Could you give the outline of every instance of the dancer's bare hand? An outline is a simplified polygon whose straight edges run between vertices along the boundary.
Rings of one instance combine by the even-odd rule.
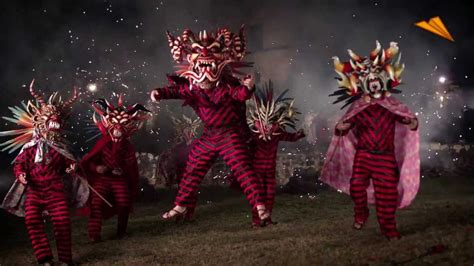
[[[418,120],[415,118],[413,118],[408,125],[409,129],[411,130],[415,130],[418,126]]]
[[[408,126],[410,128],[408,129],[415,130],[417,128],[418,124],[418,120],[415,118],[408,118],[406,117],[402,119],[401,123],[402,123]]]
[[[117,175],[122,175],[123,171],[121,168],[116,168],[112,170],[112,174]]]
[[[341,131],[344,131],[349,129],[352,125],[351,123],[339,122],[336,126],[337,129]]]
[[[254,79],[252,76],[253,75],[248,74],[250,75],[246,75],[242,80],[242,84],[246,86],[248,89],[252,89],[253,88],[255,84]]]
[[[101,165],[97,166],[96,169],[97,173],[102,174],[106,172],[107,170],[107,166]]]
[[[300,138],[304,138],[306,136],[303,129],[299,129],[297,132],[297,136],[300,140]]]
[[[17,178],[20,183],[24,185],[28,184],[27,183],[26,177],[26,173],[20,173]]]
[[[158,102],[160,99],[160,94],[158,90],[154,90],[150,93],[150,97],[152,101],[153,102]]]
[[[77,165],[74,163],[72,164],[66,169],[66,173],[70,174],[75,172],[77,168]]]

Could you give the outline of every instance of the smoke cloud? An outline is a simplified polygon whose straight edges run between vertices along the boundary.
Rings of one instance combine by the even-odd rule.
[[[302,113],[301,120],[309,113],[318,113],[317,130],[332,128],[336,119],[341,115],[340,106],[332,105],[328,95],[337,88],[331,57],[338,56],[343,60],[348,60],[347,48],[366,56],[374,48],[376,39],[386,48],[390,41],[398,42],[406,68],[403,75],[402,94],[400,98],[419,114],[423,142],[440,141],[455,141],[467,137],[459,134],[465,108],[472,108],[473,96],[462,89],[448,86],[460,80],[471,82],[472,78],[467,72],[458,71],[463,65],[471,52],[472,36],[468,36],[453,44],[415,27],[413,23],[439,14],[454,30],[455,39],[466,21],[460,14],[468,14],[461,4],[450,3],[433,5],[425,8],[426,13],[420,13],[420,4],[413,1],[296,1],[220,1],[216,0],[188,1],[69,1],[36,1],[26,4],[10,1],[3,3],[2,21],[6,31],[1,38],[4,45],[0,89],[5,97],[0,97],[0,111],[4,116],[9,113],[7,106],[16,105],[23,99],[31,98],[25,86],[35,77],[39,89],[48,94],[58,90],[65,98],[76,85],[82,93],[81,103],[76,106],[73,115],[73,139],[79,154],[83,154],[92,144],[86,143],[83,128],[91,121],[90,100],[101,97],[109,98],[120,93],[126,94],[129,103],[141,102],[156,111],[155,117],[135,141],[140,151],[158,152],[168,147],[168,142],[174,132],[168,114],[192,113],[182,108],[179,101],[167,101],[153,107],[149,102],[148,92],[152,89],[166,84],[165,74],[173,72],[173,65],[165,35],[166,30],[179,35],[186,28],[196,31],[226,26],[236,32],[242,24],[246,25],[250,54],[247,60],[255,62],[254,68],[249,70],[260,84],[271,79],[279,91],[290,88],[290,95],[296,99],[296,104]],[[8,169],[12,157],[1,154],[2,169]],[[320,141],[314,147],[325,152],[327,142]],[[440,84],[438,79],[441,75],[447,78],[446,84]],[[90,83],[97,86],[95,93],[88,90]],[[8,127],[2,123],[0,130]]]

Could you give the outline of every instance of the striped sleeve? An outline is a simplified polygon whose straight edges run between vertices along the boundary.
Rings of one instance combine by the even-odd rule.
[[[304,137],[304,134],[301,134],[297,132],[291,133],[284,131],[282,131],[279,140],[282,141],[294,142],[299,140],[300,139]]]
[[[250,99],[254,91],[254,89],[249,89],[247,86],[241,85],[233,88],[231,94],[233,99],[238,101],[242,101],[242,102],[247,100]]]
[[[155,89],[155,91],[158,91],[160,100],[161,99],[183,99],[187,98],[190,94],[190,92],[189,88],[187,84],[181,84],[183,85],[167,86],[169,87],[159,88]]]
[[[36,149],[32,148],[28,148],[18,155],[14,163],[13,170],[15,177],[17,177],[21,174],[23,173],[28,174],[29,170],[29,165],[30,165],[29,161],[33,160],[34,156],[33,152]]]

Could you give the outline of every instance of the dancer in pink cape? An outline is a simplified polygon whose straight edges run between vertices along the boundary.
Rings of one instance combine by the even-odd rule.
[[[390,94],[401,92],[394,87],[401,83],[400,76],[405,66],[400,63],[400,56],[395,60],[398,50],[397,43],[391,42],[389,49],[382,49],[377,40],[375,50],[371,52],[369,57],[361,57],[349,50],[350,62],[340,62],[338,57],[334,57],[335,69],[339,76],[339,85],[341,89],[330,96],[339,96],[335,103],[346,100],[344,107],[350,104],[349,109],[336,125],[335,133],[330,144],[320,179],[331,187],[350,195],[354,203],[354,222],[353,227],[358,230],[362,228],[369,215],[368,203],[375,203],[377,216],[382,233],[390,240],[401,237],[396,227],[395,214],[396,209],[407,207],[414,199],[418,191],[420,171],[418,121],[409,108]]]

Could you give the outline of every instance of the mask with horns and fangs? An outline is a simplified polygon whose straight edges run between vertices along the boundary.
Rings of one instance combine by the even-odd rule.
[[[196,85],[203,89],[209,89],[215,87],[224,75],[239,75],[244,74],[237,70],[238,68],[251,66],[251,63],[241,61],[246,53],[246,42],[244,34],[244,29],[242,26],[238,34],[232,32],[226,28],[221,28],[214,32],[208,32],[204,30],[197,35],[187,28],[181,36],[176,37],[172,36],[170,32],[166,32],[172,56],[174,61],[179,64],[176,72],[180,76],[188,79],[192,85]]]
[[[399,93],[400,91],[394,88],[401,83],[401,75],[404,69],[404,64],[400,64],[401,56],[398,46],[396,42],[391,42],[389,48],[383,49],[378,41],[376,41],[376,48],[370,53],[369,57],[362,57],[356,54],[350,49],[348,51],[350,58],[348,62],[341,62],[338,57],[333,57],[335,70],[339,77],[337,77],[339,89],[329,96],[338,96],[336,103],[346,100],[344,107],[363,96],[370,101],[370,98],[379,98],[383,96],[388,96],[392,93]]]
[[[112,141],[116,142],[129,137],[143,126],[144,122],[150,118],[150,115],[142,113],[144,112],[148,113],[150,111],[140,104],[136,104],[132,106],[125,106],[123,100],[123,96],[119,94],[117,106],[114,106],[105,99],[98,99],[92,103],[95,112],[92,119],[103,135],[109,135]],[[98,113],[99,118],[95,117]]]
[[[73,95],[68,101],[63,101],[56,91],[51,95],[47,101],[34,89],[34,79],[29,88],[31,95],[35,98],[36,102],[28,101],[27,104],[22,103],[22,106],[9,107],[13,114],[13,117],[2,117],[8,121],[24,127],[21,129],[12,130],[0,132],[0,136],[15,136],[14,138],[0,144],[3,148],[2,151],[8,150],[12,152],[20,148],[31,140],[34,136],[52,141],[58,141],[61,137],[61,131],[64,124],[64,118],[68,116],[73,103],[77,100],[78,94],[76,89],[73,90]]]

